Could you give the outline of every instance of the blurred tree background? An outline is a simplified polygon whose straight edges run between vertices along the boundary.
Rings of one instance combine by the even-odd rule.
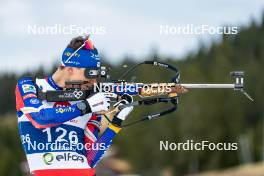
[[[252,103],[241,94],[230,90],[192,90],[187,94],[180,97],[180,103],[178,111],[168,115],[164,118],[143,123],[124,129],[114,141],[119,150],[118,154],[120,158],[128,160],[133,165],[133,172],[145,175],[155,175],[165,168],[171,168],[175,175],[179,175],[207,170],[226,168],[245,163],[260,161],[264,159],[264,144],[263,140],[264,130],[264,103],[263,99],[264,77],[261,71],[264,64],[264,16],[261,24],[252,23],[249,27],[241,27],[237,35],[223,35],[221,42],[212,43],[209,48],[201,47],[198,52],[194,54],[190,54],[185,58],[165,58],[154,52],[151,56],[145,58],[146,60],[153,59],[155,55],[161,61],[167,62],[177,66],[181,72],[181,82],[188,83],[207,83],[230,82],[229,72],[236,70],[244,70],[246,74],[245,81],[247,91],[254,97],[255,101]],[[18,135],[18,132],[16,123],[14,90],[17,79],[24,75],[33,75],[44,76],[52,73],[40,67],[38,70],[18,75],[11,73],[1,74],[0,79],[0,112],[1,116],[0,131],[0,175],[9,175],[15,176],[22,175],[22,163],[25,159]],[[187,139],[199,142],[206,140],[213,142],[237,142],[239,145],[239,151],[159,151],[159,140],[173,142],[186,142]],[[128,80],[132,77],[138,81],[156,82],[161,81],[169,81],[163,78],[170,78],[170,72],[146,66],[141,66],[144,67],[136,70],[134,74],[129,76]],[[117,65],[106,64],[111,67],[113,77],[117,78],[120,73],[127,70],[121,66],[125,64],[129,67],[137,63],[134,58],[126,58],[124,62]],[[162,107],[156,105],[149,108],[137,108],[131,117],[136,118]]]

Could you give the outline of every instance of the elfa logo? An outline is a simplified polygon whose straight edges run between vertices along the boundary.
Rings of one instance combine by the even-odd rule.
[[[50,165],[51,165],[53,160],[54,160],[54,158],[53,154],[49,153],[45,153],[43,156],[43,160],[45,164]]]
[[[55,156],[51,153],[45,153],[43,156],[43,160],[46,165],[51,165],[54,160],[59,162],[62,161],[66,161],[64,162],[71,161],[82,162],[82,163],[84,162],[84,158],[81,156],[69,153],[65,153],[58,155]]]

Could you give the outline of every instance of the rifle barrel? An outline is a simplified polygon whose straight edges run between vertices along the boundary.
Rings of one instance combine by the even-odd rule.
[[[234,89],[235,88],[235,84],[179,84],[182,86],[188,89],[192,89],[196,88],[200,89],[201,88],[230,88]]]

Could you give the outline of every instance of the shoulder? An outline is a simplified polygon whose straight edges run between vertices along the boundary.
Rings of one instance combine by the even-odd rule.
[[[17,85],[30,84],[34,83],[33,78],[34,77],[30,77],[29,76],[25,77],[21,77],[18,81],[17,83],[19,84]]]
[[[24,94],[29,93],[36,93],[36,89],[34,81],[35,80],[31,77],[22,77],[18,80],[17,85],[17,86],[20,92],[23,92]]]
[[[36,88],[32,77],[23,77],[18,80],[15,91],[16,99],[16,106],[17,110],[19,110],[24,107],[27,106],[31,106],[32,102],[30,101],[34,101],[37,102],[36,100],[32,100],[33,98],[36,99],[37,97],[37,88]],[[36,104],[35,102],[34,107]]]

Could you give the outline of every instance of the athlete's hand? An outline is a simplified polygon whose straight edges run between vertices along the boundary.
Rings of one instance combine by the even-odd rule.
[[[92,113],[90,112],[97,113],[103,113],[109,110],[110,104],[110,100],[106,93],[101,93],[101,92],[93,95],[85,100],[78,103],[77,102],[77,107],[82,113],[83,114]]]
[[[88,98],[86,100],[88,103],[90,107],[92,113],[93,112],[98,113],[108,111],[110,107],[110,100],[106,93],[99,92]]]
[[[127,94],[125,94],[121,97],[122,99],[114,105],[117,109],[122,108],[118,113],[114,116],[112,123],[118,126],[121,126],[122,122],[126,119],[133,109],[133,106],[124,107],[123,109],[122,107],[123,105],[128,104],[133,102],[133,97]]]

